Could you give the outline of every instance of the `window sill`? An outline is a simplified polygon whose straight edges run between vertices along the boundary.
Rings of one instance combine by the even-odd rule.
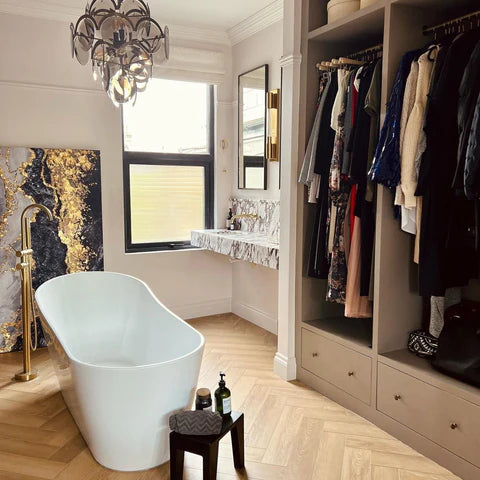
[[[205,251],[208,249],[192,246],[184,246],[186,247],[173,249],[167,248],[157,248],[149,250],[147,249],[130,249],[125,251],[126,256],[127,255],[155,254],[176,253],[182,253],[201,251]]]

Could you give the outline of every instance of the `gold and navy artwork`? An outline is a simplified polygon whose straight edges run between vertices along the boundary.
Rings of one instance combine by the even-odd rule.
[[[21,293],[20,274],[15,269],[16,262],[15,249],[20,249],[20,217],[23,209],[33,202],[43,204],[52,211],[54,219],[51,223],[44,214],[39,212],[32,217],[33,273],[33,287],[37,288],[47,280],[68,273],[92,270],[103,270],[103,247],[100,170],[100,151],[89,150],[25,148],[13,147],[0,147],[0,354],[21,349]],[[46,344],[40,328],[39,345]]]

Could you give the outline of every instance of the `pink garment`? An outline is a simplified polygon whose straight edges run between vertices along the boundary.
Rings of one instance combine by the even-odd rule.
[[[360,296],[361,272],[361,237],[360,218],[356,217],[354,219],[355,224],[353,230],[353,235],[351,241],[348,262],[348,270],[346,290],[345,316],[351,318],[371,318],[373,315],[372,303],[369,298]]]

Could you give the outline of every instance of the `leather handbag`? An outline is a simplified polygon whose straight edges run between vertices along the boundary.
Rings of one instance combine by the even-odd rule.
[[[480,303],[465,301],[460,304],[449,308],[445,313],[445,324],[438,341],[438,349],[432,363],[435,368],[443,373],[475,386],[480,387]]]

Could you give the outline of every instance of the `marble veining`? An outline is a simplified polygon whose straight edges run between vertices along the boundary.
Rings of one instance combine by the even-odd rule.
[[[223,230],[196,230],[191,232],[191,241],[192,245],[226,255],[232,258],[246,261],[274,269],[279,269],[279,246],[278,242],[272,241],[270,237],[263,233],[259,232],[233,231]]]
[[[243,231],[255,232],[264,234],[273,241],[278,243],[280,230],[280,202],[278,201],[259,199],[252,199],[233,197],[229,200],[233,214],[258,214],[257,220],[243,219],[240,222],[242,232]]]

